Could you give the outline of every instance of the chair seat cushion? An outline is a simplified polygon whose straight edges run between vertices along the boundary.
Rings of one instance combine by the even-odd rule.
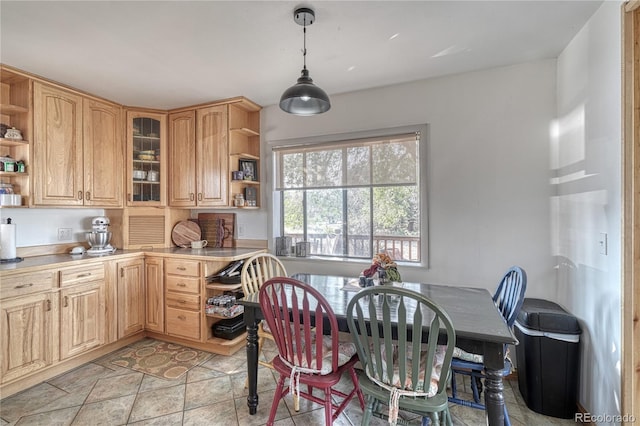
[[[382,377],[376,377],[376,379],[387,385],[391,386],[398,389],[412,391],[426,394],[426,397],[432,397],[437,394],[441,371],[446,351],[446,346],[439,345],[436,350],[434,357],[431,377],[427,390],[424,385],[425,379],[425,369],[421,368],[418,377],[418,384],[414,387],[409,366],[411,365],[412,357],[411,347],[407,346],[407,359],[405,364],[408,370],[404,381],[401,380],[398,360],[399,356],[397,347],[394,345],[393,358],[393,374],[390,381],[387,369],[386,356],[384,350],[384,346],[380,347],[381,354],[383,362],[382,367]],[[420,356],[422,360],[427,357],[427,351],[421,351]],[[373,360],[375,370],[375,357]],[[423,368],[425,363],[422,363]],[[369,373],[367,368],[367,375]]]
[[[471,353],[465,351],[457,347],[455,347],[453,353],[453,357],[456,358],[471,362],[482,364],[483,362],[483,355]]]
[[[476,363],[483,364],[483,355],[467,352],[455,346],[453,353],[453,358],[457,358],[462,360]],[[510,360],[509,353],[509,347],[506,347],[504,356],[505,360]]]
[[[313,334],[311,350],[312,355],[310,364],[307,360],[305,355],[303,359],[296,363],[296,367],[309,368],[307,369],[318,370],[316,374],[325,375],[332,373],[332,359],[334,350],[336,350],[338,358],[337,363],[337,367],[341,367],[350,361],[356,353],[356,348],[354,342],[339,342],[337,348],[331,348],[331,336],[323,336],[322,341],[322,360],[321,367],[319,370],[316,361],[316,355],[315,334]],[[301,348],[303,355],[305,352],[305,347]]]

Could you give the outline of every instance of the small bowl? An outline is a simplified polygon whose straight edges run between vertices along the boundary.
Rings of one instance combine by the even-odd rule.
[[[147,176],[147,171],[141,170],[133,170],[133,179],[135,179],[144,180]]]

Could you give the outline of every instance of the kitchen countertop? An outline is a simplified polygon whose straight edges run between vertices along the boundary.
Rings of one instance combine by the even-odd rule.
[[[144,255],[210,261],[231,261],[249,257],[267,250],[266,249],[250,248],[211,248],[195,249],[174,247],[170,248],[135,250],[118,250],[113,254],[97,256],[83,255],[57,254],[29,257],[25,257],[23,261],[16,263],[8,263],[0,264],[0,277],[13,273],[34,271],[56,267],[64,267],[131,258]]]

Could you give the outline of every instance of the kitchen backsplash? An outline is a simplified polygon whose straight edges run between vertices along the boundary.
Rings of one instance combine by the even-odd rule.
[[[91,230],[91,218],[104,215],[104,209],[44,209],[12,208],[10,209],[0,209],[0,218],[2,223],[6,223],[7,218],[11,218],[16,227],[16,247],[22,247],[79,242],[86,242],[85,232]],[[71,229],[71,239],[58,240],[58,229]]]

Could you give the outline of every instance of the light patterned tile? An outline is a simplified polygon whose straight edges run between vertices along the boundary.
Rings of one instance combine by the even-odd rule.
[[[179,412],[167,415],[153,418],[133,423],[128,423],[128,425],[143,426],[158,426],[177,425],[181,425],[183,421],[183,412]]]
[[[81,407],[77,406],[47,412],[38,414],[35,414],[23,417],[16,423],[16,426],[48,426],[52,425],[59,426],[66,426],[71,425]]]
[[[143,378],[141,383],[139,393],[147,392],[153,390],[176,386],[177,385],[182,385],[186,383],[187,374],[185,374],[178,378],[174,379],[166,379],[153,376],[145,374]]]
[[[17,394],[3,399],[0,403],[0,417],[9,423],[17,421],[20,417],[49,404],[58,399],[68,395],[66,392],[48,383],[42,383]]]
[[[80,388],[57,399],[48,404],[33,410],[29,414],[45,413],[43,412],[52,411],[73,407],[81,407],[94,386],[87,386],[83,388]]]
[[[143,373],[136,372],[130,374],[99,379],[96,383],[93,389],[87,398],[87,403],[95,402],[107,399],[111,399],[121,397],[128,395],[133,395],[137,394],[143,377]]]
[[[227,401],[206,405],[193,409],[184,411],[183,426],[238,426],[238,421],[234,404]]]
[[[233,400],[233,393],[231,387],[231,382],[228,376],[221,377],[187,384],[186,389],[185,405],[184,409],[187,410],[202,406],[220,402]]]
[[[21,424],[67,424],[76,416],[73,424],[84,425],[105,424],[112,425],[125,424],[148,425],[219,425],[263,426],[267,421],[275,389],[277,375],[270,369],[260,366],[258,374],[258,390],[260,402],[257,415],[249,416],[246,398],[248,391],[244,386],[246,378],[246,354],[242,351],[231,356],[216,355],[177,380],[160,379],[149,375],[143,375],[141,380],[131,379],[142,374],[110,364],[110,359],[117,351],[91,363],[86,364],[51,380],[51,383],[43,383],[0,402],[0,426]],[[537,424],[560,426],[576,425],[572,419],[558,419],[533,412],[525,404],[519,392],[517,380],[505,381],[504,396],[513,426]],[[324,424],[324,413],[321,405],[302,400],[300,412],[292,412],[292,397],[288,396],[278,405],[275,426],[305,426]],[[450,404],[454,426],[474,426],[485,423],[485,411]],[[355,398],[333,425],[359,425],[361,420],[362,410]],[[350,378],[345,374],[337,387],[346,391],[352,387]],[[370,426],[384,426],[387,422],[373,417]],[[470,389],[468,381],[461,384],[460,390]],[[146,339],[136,345],[150,344],[152,340]],[[121,395],[132,392],[137,382],[138,390],[127,396]],[[264,347],[269,350],[270,341]],[[68,393],[56,386],[64,387]]]
[[[246,362],[246,358],[239,358],[220,356],[215,356],[206,361],[200,365],[203,367],[221,372],[225,374],[234,374],[246,371],[247,367]]]
[[[196,366],[188,371],[186,381],[190,383],[198,381],[207,380],[212,378],[225,376],[225,373],[215,370],[200,366]]]
[[[113,375],[113,371],[100,365],[92,363],[88,363],[69,372],[48,381],[53,385],[68,392],[72,392],[80,388],[95,384],[97,380],[103,377],[107,377]]]
[[[178,385],[172,387],[153,390],[148,392],[138,394],[129,419],[130,422],[137,422],[182,411],[184,407],[185,389],[185,385]]]
[[[101,401],[84,405],[80,410],[72,424],[73,426],[106,425],[121,425],[126,423],[136,397],[135,395],[130,395],[122,397]]]

